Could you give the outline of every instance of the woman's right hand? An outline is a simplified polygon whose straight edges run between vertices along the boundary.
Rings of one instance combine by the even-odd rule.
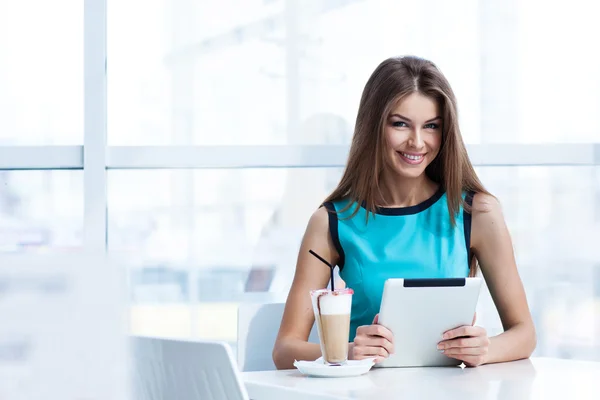
[[[375,358],[376,363],[381,362],[394,353],[394,346],[393,335],[391,331],[383,326],[378,324],[378,315],[376,315],[372,324],[358,327],[355,338],[350,350],[350,359],[355,360],[359,360],[367,358]]]

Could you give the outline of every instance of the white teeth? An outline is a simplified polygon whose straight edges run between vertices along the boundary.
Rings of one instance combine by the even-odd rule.
[[[411,160],[413,160],[417,161],[422,159],[423,157],[423,155],[412,155],[405,153],[401,152],[402,155],[407,158]]]

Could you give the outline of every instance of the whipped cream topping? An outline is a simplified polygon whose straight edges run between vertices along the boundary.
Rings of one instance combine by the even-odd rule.
[[[318,299],[320,311],[321,315],[329,315],[350,314],[351,311],[352,297],[350,293],[346,294],[341,294],[329,292],[320,295]]]

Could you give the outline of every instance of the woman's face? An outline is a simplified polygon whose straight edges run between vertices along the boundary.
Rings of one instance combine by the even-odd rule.
[[[423,174],[426,168],[438,155],[442,140],[442,120],[437,102],[419,93],[415,92],[406,97],[396,104],[387,118],[385,126],[385,136],[388,146],[388,165],[395,174],[408,178],[416,178]]]

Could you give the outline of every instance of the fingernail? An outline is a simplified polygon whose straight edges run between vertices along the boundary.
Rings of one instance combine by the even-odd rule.
[[[437,346],[438,351],[439,350],[443,349],[443,345],[439,344]]]

